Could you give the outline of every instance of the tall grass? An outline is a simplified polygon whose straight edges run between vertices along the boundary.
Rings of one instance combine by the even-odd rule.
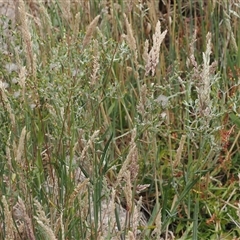
[[[239,4],[232,1],[164,1],[170,3],[160,5],[155,1],[68,1],[52,0],[47,3],[19,0],[16,6],[16,26],[9,24],[9,28],[1,29],[2,35],[0,57],[1,80],[0,85],[1,123],[0,128],[1,188],[0,235],[1,239],[236,239],[240,238],[239,217],[239,175],[238,162],[240,158],[239,81],[239,37],[238,28],[240,11]],[[1,21],[8,21],[4,15]]]

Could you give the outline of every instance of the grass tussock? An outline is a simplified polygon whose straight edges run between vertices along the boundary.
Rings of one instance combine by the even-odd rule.
[[[0,40],[0,179],[0,206],[0,239],[102,239],[240,239],[239,165],[240,153],[240,85],[239,19],[240,11],[239,4],[234,1],[94,1],[27,1],[19,0],[15,6],[15,15],[10,15],[8,11],[1,11]]]

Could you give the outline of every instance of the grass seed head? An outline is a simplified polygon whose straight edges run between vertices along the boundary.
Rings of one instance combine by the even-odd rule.
[[[155,32],[153,35],[153,45],[149,53],[148,54],[148,60],[145,66],[145,76],[148,76],[151,71],[153,77],[155,74],[156,67],[159,62],[159,59],[160,47],[166,35],[167,31],[167,30],[161,33],[161,24],[159,20],[156,25]]]
[[[87,28],[85,36],[83,40],[83,44],[82,42],[83,48],[84,48],[89,44],[92,38],[94,32],[97,26],[100,16],[101,15],[99,15],[95,17],[92,21]]]

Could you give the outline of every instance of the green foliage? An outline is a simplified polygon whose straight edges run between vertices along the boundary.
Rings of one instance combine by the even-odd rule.
[[[20,239],[21,223],[26,224],[30,218],[36,239],[49,238],[54,235],[58,239],[128,239],[131,230],[136,239],[158,239],[153,234],[158,228],[163,239],[173,235],[178,239],[238,239],[240,234],[239,211],[239,177],[238,161],[240,157],[239,137],[240,121],[239,75],[240,63],[238,26],[240,10],[237,4],[212,1],[174,1],[169,6],[167,15],[160,14],[153,2],[123,1],[103,3],[94,0],[69,5],[56,1],[48,6],[39,3],[34,6],[26,4],[29,28],[21,31],[22,23],[13,31],[9,41],[3,29],[3,44],[0,53],[0,139],[0,197],[6,196],[16,229],[7,230],[8,217],[5,204],[1,203],[0,237],[5,239],[11,231],[15,233],[16,239]],[[158,55],[159,61],[154,76],[146,74],[147,65],[143,57],[145,40],[149,40],[150,50],[154,42],[152,38],[159,16],[162,30],[168,30]],[[146,219],[145,224],[136,224],[140,234],[135,233],[133,220],[141,197],[142,203],[140,208]],[[136,45],[136,50],[130,42],[131,37],[124,14],[128,20]],[[30,47],[25,46],[24,30],[31,35]],[[100,20],[90,34],[93,18],[100,14]],[[20,208],[18,196],[25,202],[26,211]],[[18,218],[13,214],[16,209],[20,212]],[[53,230],[52,236],[43,226]],[[39,201],[42,213],[34,202]],[[28,59],[32,60],[32,68],[28,64]],[[84,44],[89,33],[89,40]],[[110,208],[115,203],[115,209]]]

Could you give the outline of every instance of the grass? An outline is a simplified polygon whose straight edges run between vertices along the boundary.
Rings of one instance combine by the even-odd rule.
[[[53,0],[48,5],[41,2],[27,2],[19,0],[17,26],[1,30],[2,35],[0,63],[1,82],[0,87],[0,138],[1,180],[0,235],[2,239],[184,239],[240,239],[239,174],[240,144],[239,73],[240,61],[239,43],[240,39],[238,30],[240,10],[239,5],[233,1],[170,1],[167,8],[163,3],[159,12],[157,1],[82,1],[78,2]]]

